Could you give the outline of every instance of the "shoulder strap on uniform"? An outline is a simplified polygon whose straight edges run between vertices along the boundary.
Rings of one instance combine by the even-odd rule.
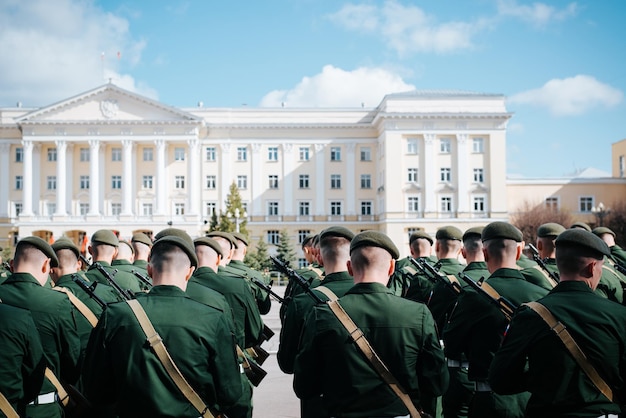
[[[67,289],[62,287],[53,287],[52,289],[59,292],[66,294],[72,304],[88,321],[94,328],[98,324],[98,319],[94,313],[79,299],[71,292]]]
[[[131,308],[139,323],[150,345],[165,368],[168,374],[185,397],[197,410],[202,417],[214,418],[205,403],[189,384],[173,361],[162,340],[159,334],[157,333],[142,307],[136,299],[126,301]]]
[[[613,269],[605,265],[603,265],[602,268],[607,271],[618,279],[622,285],[626,283],[620,276],[620,275],[616,273]],[[608,260],[608,256],[606,259]]]
[[[15,410],[11,405],[5,396],[0,391],[0,411],[8,418],[19,418],[19,416]]]
[[[316,273],[320,279],[324,276],[322,275],[324,275],[322,270],[316,267],[314,267],[311,265],[310,264],[307,268],[307,269],[312,271]]]
[[[600,376],[588,360],[586,356],[563,324],[557,320],[545,306],[538,302],[529,302],[524,304],[540,315],[540,316],[556,334],[561,340],[570,353],[584,372],[603,395],[612,402],[614,402],[612,390],[604,380]]]
[[[318,286],[314,288],[311,290],[315,290],[319,291],[326,296],[329,300],[330,301],[334,301],[338,299],[338,296],[330,289],[324,286]]]
[[[333,313],[339,320],[349,333],[351,337],[365,356],[370,362],[376,371],[402,401],[409,411],[411,418],[421,418],[422,416],[415,406],[410,398],[404,389],[391,373],[387,367],[373,349],[361,330],[358,327],[339,303],[338,301],[332,301],[327,303]]]
[[[58,397],[63,406],[67,406],[69,403],[69,395],[61,383],[52,370],[48,367],[46,367],[45,372],[45,377],[54,385],[57,390]]]
[[[446,276],[450,282],[451,283],[455,283],[459,285],[460,287],[460,283],[457,277],[453,275],[449,274],[450,275],[446,275]]]
[[[554,288],[557,284],[554,279],[550,276],[550,274],[538,265],[533,266],[531,267],[542,273],[542,274],[548,281],[552,288]]]

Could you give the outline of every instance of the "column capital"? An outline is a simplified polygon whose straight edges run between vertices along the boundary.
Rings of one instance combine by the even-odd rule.
[[[424,138],[426,146],[427,145],[432,145],[435,140],[436,140],[436,135],[434,134],[424,134]]]
[[[91,149],[99,149],[101,142],[99,139],[90,139],[87,141]]]
[[[67,140],[63,139],[55,139],[54,143],[57,148],[67,148],[68,144]]]
[[[160,148],[164,147],[166,145],[166,141],[163,139],[155,139],[154,142],[157,147]]]
[[[457,142],[461,145],[466,143],[469,137],[469,135],[467,134],[458,134],[456,135],[457,139]]]
[[[293,149],[293,145],[292,143],[282,144],[283,152],[286,153],[292,153]]]
[[[135,141],[133,141],[129,139],[123,139],[120,141],[124,149],[132,148],[135,144]]]
[[[0,143],[0,153],[5,153],[10,151],[11,144],[7,143]]]
[[[251,145],[252,152],[255,154],[257,154],[261,152],[262,146],[260,144],[256,143],[255,143]]]
[[[320,152],[324,150],[325,146],[324,144],[314,144],[315,153],[316,152]]]
[[[230,151],[231,144],[229,143],[224,143],[220,144],[221,151],[224,153],[229,153]]]
[[[34,141],[29,139],[23,139],[22,141],[22,145],[25,151],[28,150],[32,150],[32,149],[34,145]]]
[[[186,141],[190,149],[196,149],[199,145],[200,142],[198,138],[193,138]]]

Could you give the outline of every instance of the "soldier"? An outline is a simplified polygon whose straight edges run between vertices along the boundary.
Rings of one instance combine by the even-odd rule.
[[[592,232],[599,237],[608,245],[610,252],[609,258],[612,264],[618,264],[621,266],[626,267],[626,251],[616,244],[615,240],[616,236],[614,232],[610,229],[606,227],[595,227]]]
[[[232,232],[231,235],[236,239],[236,244],[230,261],[227,265],[235,270],[239,270],[243,275],[249,279],[248,282],[254,279],[267,285],[269,284],[269,280],[262,274],[258,271],[248,266],[244,263],[244,259],[247,253],[248,243],[248,239],[242,234],[238,232]],[[251,283],[253,288],[257,286]]]
[[[77,313],[72,306],[67,295],[43,287],[49,277],[51,267],[58,267],[58,259],[49,244],[40,238],[32,236],[21,239],[17,244],[12,266],[13,273],[0,287],[0,300],[6,304],[28,309],[31,313],[40,337],[47,366],[56,378],[68,384],[74,384],[79,377],[80,365],[79,361],[81,346],[75,323]],[[36,418],[61,417],[63,413],[58,398],[58,392],[62,392],[63,388],[57,389],[50,379],[46,378],[35,400],[26,407],[26,415]]]
[[[524,306],[515,314],[503,343],[493,360],[489,375],[489,381],[494,391],[503,394],[511,394],[527,391],[531,394],[525,417],[616,417],[622,412],[619,405],[613,402],[626,396],[623,383],[626,378],[626,308],[602,299],[593,293],[602,273],[603,258],[610,254],[607,245],[591,233],[581,229],[570,229],[560,234],[556,240],[556,259],[561,281],[547,296],[537,301],[547,309],[559,324],[558,332],[544,321],[534,309]],[[595,380],[588,377],[559,336],[564,334],[564,329],[569,332],[590,365],[614,392],[615,399],[611,402],[596,386]]]
[[[570,229],[574,229],[577,228],[585,230],[589,232],[593,231],[592,230],[590,226],[586,223],[582,222],[576,222],[570,226]]]
[[[168,235],[156,240],[152,248],[148,270],[155,286],[147,293],[139,293],[136,299],[160,338],[156,341],[147,339],[145,328],[140,323],[129,303],[114,303],[106,309],[92,335],[87,352],[83,378],[86,395],[98,413],[123,417],[152,416],[197,417],[202,414],[176,384],[151,346],[163,343],[182,376],[209,408],[222,411],[241,397],[241,384],[239,368],[235,352],[235,343],[226,318],[223,312],[193,300],[185,294],[187,282],[197,266],[197,258],[190,238]]]
[[[528,394],[504,396],[494,394],[487,383],[488,373],[493,355],[499,346],[509,321],[503,313],[481,294],[470,288],[465,288],[458,298],[458,302],[443,333],[446,349],[453,353],[464,353],[469,360],[468,375],[469,380],[474,382],[475,393],[469,407],[468,417],[523,417]],[[512,225],[504,222],[492,222],[483,229],[481,237],[484,247],[485,260],[491,274],[485,282],[500,295],[515,305],[535,300],[547,294],[547,290],[526,281],[515,263],[521,252],[522,233]]]
[[[111,266],[115,268],[119,271],[125,271],[131,273],[133,269],[134,255],[134,249],[131,243],[127,241],[123,240],[119,240],[118,250],[116,254],[111,263]]]
[[[356,235],[351,242],[348,269],[356,284],[339,300],[341,306],[367,339],[375,352],[410,397],[410,403],[419,408],[422,394],[438,396],[447,388],[448,376],[442,349],[439,343],[432,316],[425,305],[395,296],[386,286],[399,254],[396,246],[385,234],[375,231],[366,231]],[[319,305],[314,308],[307,317],[304,328],[300,352],[296,358],[294,370],[294,389],[299,399],[309,399],[321,396],[330,416],[371,417],[408,415],[408,407],[396,394],[351,341],[350,334],[328,305]]]
[[[540,257],[547,268],[548,272],[541,270],[547,280],[551,282],[554,280],[549,276],[549,272],[558,277],[558,270],[556,266],[556,255],[555,240],[565,229],[563,226],[557,223],[548,223],[540,225],[537,231],[537,249]],[[551,283],[553,288],[557,283]]]
[[[133,265],[138,272],[145,276],[148,276],[147,271],[148,257],[152,246],[152,242],[149,236],[144,233],[141,232],[133,234],[131,241],[134,251],[134,258]]]
[[[433,240],[431,236],[424,231],[419,230],[412,233],[409,238],[410,255],[396,263],[396,269],[389,282],[388,286],[395,294],[411,300],[427,303],[430,297],[434,284],[426,277],[424,273],[416,269],[412,264],[410,258],[417,259],[422,258],[430,262],[434,263],[431,257]]]

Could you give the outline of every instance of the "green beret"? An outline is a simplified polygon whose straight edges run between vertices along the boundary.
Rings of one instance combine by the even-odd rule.
[[[97,231],[92,235],[91,240],[92,243],[110,245],[110,246],[119,247],[119,239],[112,230],[102,229]]]
[[[197,257],[195,253],[195,248],[191,239],[187,234],[187,238],[176,235],[170,234],[172,235],[166,235],[161,237],[155,241],[152,248],[152,252],[161,245],[165,244],[169,244],[174,245],[178,247],[187,254],[192,266],[197,267],[198,263]]]
[[[304,237],[301,243],[301,246],[303,250],[307,245],[307,244],[313,240],[315,236],[313,235],[308,235]]]
[[[150,247],[152,246],[152,242],[150,238],[147,234],[140,232],[133,234],[131,241],[133,243],[138,242],[146,245]]]
[[[222,248],[220,244],[218,242],[211,238],[207,237],[201,237],[197,238],[193,241],[195,246],[201,245],[205,245],[213,249],[218,254],[222,257],[224,256],[222,252]]]
[[[17,249],[22,244],[27,244],[31,245],[35,247],[43,253],[46,257],[51,259],[50,267],[58,267],[58,259],[54,251],[50,245],[46,241],[39,237],[34,236],[30,236],[22,239],[17,243]]]
[[[346,238],[349,242],[354,238],[355,234],[347,228],[340,226],[333,226],[323,230],[320,234],[320,242],[326,238],[331,237],[341,237]]]
[[[135,251],[132,245],[132,244],[127,241],[123,240],[121,240],[119,241],[120,245],[126,245],[131,251],[134,256],[135,252]]]
[[[501,239],[508,239],[513,240],[520,243],[523,239],[523,235],[521,231],[517,228],[509,223],[496,221],[489,224],[484,228],[482,233],[481,238],[483,242],[489,240],[498,238]]]
[[[591,232],[591,227],[587,224],[583,222],[576,222],[570,226],[570,229],[577,228],[585,230],[589,232]]]
[[[182,238],[188,241],[193,248],[193,241],[189,235],[183,230],[175,228],[167,228],[155,234],[155,242],[160,239],[167,236],[176,236],[180,238]]]
[[[242,242],[246,247],[249,246],[249,242],[247,237],[243,234],[239,232],[231,232],[231,235],[237,240]]]
[[[558,249],[564,247],[573,247],[588,251],[587,255],[599,259],[603,256],[610,256],[610,250],[607,244],[600,238],[596,235],[581,228],[575,228],[564,231],[560,234],[555,241],[556,248]]]
[[[211,231],[207,233],[206,234],[207,237],[220,237],[225,239],[229,241],[231,245],[231,248],[238,248],[237,243],[235,237],[231,234],[227,232],[219,231]]]
[[[604,234],[610,234],[614,237],[616,237],[616,234],[610,229],[606,227],[595,227],[591,232],[597,236],[600,237]]]
[[[461,230],[453,226],[445,226],[437,230],[436,235],[436,239],[457,240],[461,241],[463,234]]]
[[[421,238],[424,239],[428,240],[431,245],[433,244],[433,239],[429,234],[424,231],[420,230],[419,230],[412,233],[409,238],[409,244],[411,244],[416,240]]]
[[[464,241],[474,236],[478,236],[478,238],[481,238],[484,227],[482,226],[476,226],[478,227],[473,227],[466,230],[463,235],[462,240]]]
[[[356,249],[361,247],[370,246],[382,248],[389,252],[394,259],[398,259],[399,255],[399,250],[390,238],[384,233],[376,231],[365,231],[358,234],[352,239],[350,247],[350,254]]]
[[[537,230],[537,236],[541,238],[554,236],[555,237],[560,235],[565,229],[563,226],[557,223],[547,223],[539,226]]]
[[[60,250],[67,249],[71,250],[75,254],[77,258],[80,256],[80,251],[79,249],[70,238],[65,237],[61,237],[54,242],[51,246],[54,251],[56,252]]]

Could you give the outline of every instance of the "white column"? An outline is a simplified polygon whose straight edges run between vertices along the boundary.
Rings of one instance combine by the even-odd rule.
[[[457,165],[456,174],[458,195],[457,196],[457,215],[463,213],[469,212],[469,196],[468,192],[469,188],[469,183],[472,179],[472,173],[469,172],[468,163],[468,152],[467,148],[468,144],[468,134],[457,134]]]
[[[99,215],[100,213],[99,190],[100,178],[100,172],[99,168],[100,164],[100,157],[99,153],[100,149],[100,141],[96,139],[92,139],[88,141],[90,148],[90,176],[89,180],[90,194],[90,205],[88,215]]]
[[[122,176],[123,186],[123,198],[121,215],[133,216],[133,181],[134,177],[133,172],[133,154],[134,142],[128,139],[125,139],[121,141],[123,149],[123,172]]]
[[[9,216],[9,203],[10,177],[9,167],[10,155],[10,144],[6,143],[0,143],[0,218],[7,217]]]
[[[187,141],[189,154],[188,179],[189,177],[187,195],[188,203],[187,203],[189,215],[199,215],[199,204],[201,196],[201,187],[199,183],[201,177],[200,166],[200,157],[199,140],[195,138]]]
[[[219,178],[220,185],[219,192],[219,200],[216,206],[218,216],[220,211],[226,212],[222,206],[226,200],[233,178],[231,170],[231,144],[225,143],[220,145],[221,149],[221,162]]]
[[[293,182],[293,167],[294,163],[293,152],[293,144],[290,143],[282,145],[283,153],[282,159],[283,163],[283,171],[282,175],[283,187],[283,202],[284,206],[283,210],[283,214],[288,216],[295,215],[294,209]]]
[[[347,152],[346,163],[346,178],[345,182],[346,198],[346,215],[356,215],[356,201],[355,186],[356,182],[355,177],[355,155],[356,143],[349,143],[346,147]]]
[[[32,205],[34,214],[39,215],[43,213],[41,205],[41,154],[42,144],[36,142],[33,147],[32,163],[32,173],[31,175],[33,203]]]
[[[74,189],[74,185],[73,166],[74,160],[73,156],[74,148],[74,143],[66,143],[67,150],[66,151],[66,155],[70,157],[66,161],[66,178],[65,182],[66,192],[66,202],[65,200],[66,214],[67,212],[67,208],[70,208],[70,215],[74,215],[73,211],[76,209],[74,204],[73,206]]]
[[[324,168],[325,164],[325,157],[324,152],[325,146],[322,144],[315,144],[315,153],[316,175],[315,186],[316,190],[315,215],[324,215],[330,212],[324,197],[326,188],[329,187],[325,180],[325,172]]]
[[[156,198],[157,196],[155,215],[166,215],[166,193],[167,189],[166,168],[166,157],[165,153],[167,143],[162,139],[155,140],[156,150],[156,160],[157,172],[155,182]]]
[[[436,180],[439,174],[435,166],[436,156],[434,147],[434,143],[436,138],[435,134],[424,134],[425,141],[423,163],[424,168],[421,174],[424,180],[424,190],[423,197],[424,201],[423,206],[425,214],[438,212],[436,199],[435,188]]]
[[[33,169],[33,151],[34,145],[32,140],[22,140],[23,152],[23,174],[22,197],[22,216],[32,216],[33,214],[32,208],[33,202],[32,198],[33,192],[33,181],[32,177]]]
[[[252,201],[252,214],[255,216],[263,216],[266,214],[263,207],[262,196],[264,191],[262,170],[263,164],[261,152],[262,148],[260,144],[256,143],[251,145],[252,151],[252,164],[251,169],[252,177],[251,181]]]
[[[67,210],[66,206],[67,198],[67,179],[66,175],[67,171],[67,142],[64,140],[56,140],[55,142],[57,154],[56,171],[56,183],[57,187],[56,194],[56,210],[54,215],[61,216],[67,216]]]

